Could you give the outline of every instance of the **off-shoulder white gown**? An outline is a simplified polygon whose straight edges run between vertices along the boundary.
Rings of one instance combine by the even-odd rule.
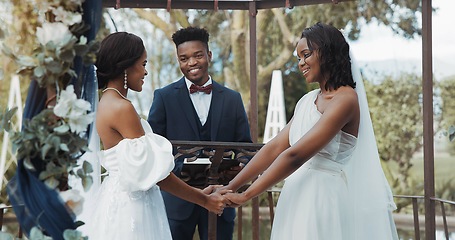
[[[174,167],[174,162],[172,152],[172,146],[169,141],[158,135],[153,133],[149,125],[145,120],[140,119],[146,134],[139,138],[122,140],[116,146],[101,152],[101,164],[107,170],[108,175],[103,181],[93,206],[93,214],[87,224],[89,240],[105,239],[132,240],[168,240],[172,239],[162,197],[159,188],[156,183],[167,177]]]

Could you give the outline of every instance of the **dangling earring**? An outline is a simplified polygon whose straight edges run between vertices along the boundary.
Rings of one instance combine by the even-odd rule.
[[[127,73],[125,69],[124,74],[124,89],[127,89]]]

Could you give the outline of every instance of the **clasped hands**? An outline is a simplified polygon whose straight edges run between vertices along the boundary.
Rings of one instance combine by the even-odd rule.
[[[202,191],[209,196],[204,207],[208,210],[220,216],[223,212],[225,207],[238,207],[244,204],[248,199],[241,193],[235,193],[231,190],[227,189],[226,186],[220,185],[210,185]]]

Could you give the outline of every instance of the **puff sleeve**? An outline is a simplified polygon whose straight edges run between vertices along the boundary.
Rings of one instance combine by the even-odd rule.
[[[167,139],[159,135],[150,132],[141,137],[133,139],[124,139],[119,142],[117,151],[119,162],[120,186],[123,190],[131,192],[134,191],[145,191],[151,188],[158,182],[166,178],[172,170],[174,166],[174,158],[172,152],[172,145]]]

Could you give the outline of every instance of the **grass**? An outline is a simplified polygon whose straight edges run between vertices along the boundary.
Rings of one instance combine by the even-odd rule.
[[[448,181],[452,181],[452,185],[455,189],[455,156],[452,156],[446,152],[439,152],[435,153],[434,160],[434,171],[435,183],[436,187],[441,184],[446,183]],[[411,160],[412,166],[409,173],[410,177],[414,179],[419,183],[424,183],[424,161],[422,153],[417,153]],[[398,170],[398,163],[390,161],[383,164],[383,168],[387,174],[387,169],[392,172],[396,173]]]

